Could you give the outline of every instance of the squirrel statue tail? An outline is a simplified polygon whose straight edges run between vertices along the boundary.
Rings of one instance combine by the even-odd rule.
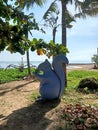
[[[54,71],[59,79],[60,83],[60,87],[59,96],[58,97],[60,98],[63,92],[65,87],[66,87],[65,84],[65,74],[63,70],[63,66],[62,65],[63,63],[68,64],[69,62],[66,56],[62,54],[57,56],[53,59],[52,67],[53,66]]]

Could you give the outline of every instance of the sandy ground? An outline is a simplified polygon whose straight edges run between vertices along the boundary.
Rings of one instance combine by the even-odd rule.
[[[29,97],[34,91],[38,90],[39,84],[39,82],[33,82],[32,80],[30,81],[23,80],[21,81],[16,81],[0,85],[0,130],[49,130],[53,129],[54,130],[54,127],[57,127],[57,123],[59,123],[59,120],[54,111],[54,108],[58,107],[60,105],[59,102],[57,102],[41,104],[35,102],[31,102],[31,101],[29,98]],[[54,125],[54,121],[55,119],[55,123]]]
[[[9,83],[1,84],[0,87],[0,130],[58,130],[58,129],[63,122],[60,125],[60,120],[57,115],[56,108],[54,111],[54,108],[61,107],[63,104],[63,102],[58,103],[56,102],[43,104],[39,104],[35,102],[31,102],[31,100],[29,100],[29,96],[35,91],[38,91],[39,86],[39,82],[35,82],[32,80],[23,80],[21,81],[14,81]],[[93,65],[71,65],[74,66],[70,69],[67,70],[70,71],[68,70],[78,69],[85,69],[92,70]]]
[[[85,70],[96,70],[92,68],[94,68],[94,64],[70,64],[67,66],[67,70],[82,70],[80,69]]]

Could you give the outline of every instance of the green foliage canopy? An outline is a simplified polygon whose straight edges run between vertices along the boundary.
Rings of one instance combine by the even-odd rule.
[[[24,12],[23,13],[15,2],[13,7],[10,2],[10,5],[8,1],[9,0],[1,0],[0,3],[0,10],[1,8],[0,15],[0,51],[3,51],[5,48],[12,53],[18,52],[22,54],[26,53],[25,52],[25,48],[26,50],[29,46],[30,42],[25,36],[25,35],[28,31],[29,33],[31,29],[35,29],[39,30],[38,23],[37,25],[35,18],[34,20],[34,16],[32,12],[30,15],[25,15]]]
[[[47,43],[42,39],[38,39],[34,38],[31,42],[31,51],[35,51],[36,50],[38,55],[42,55],[45,54],[49,59],[51,56],[55,56],[59,54],[65,54],[69,52],[67,48],[64,46],[60,44],[56,43],[55,44],[52,40],[48,43]]]
[[[31,49],[32,51],[37,50],[38,53],[39,49],[42,49],[44,48],[43,53],[44,54],[49,57],[53,55],[58,55],[56,54],[63,53],[68,52],[68,51],[65,47],[58,44],[53,44],[52,42],[48,43],[48,44],[41,39],[40,40],[34,39],[31,42],[26,36],[26,34],[29,32],[32,36],[31,30],[42,30],[40,31],[45,32],[41,29],[39,29],[38,25],[35,20],[34,17],[33,13],[29,14],[30,15],[25,15],[20,8],[19,3],[16,1],[14,1],[12,0],[14,6],[7,0],[1,0],[0,3],[1,12],[0,13],[0,51],[3,51],[5,49],[11,52],[12,53],[19,52],[20,54],[24,54],[26,49],[29,49],[31,46]],[[39,50],[41,51],[43,50]]]
[[[97,69],[98,67],[98,55],[93,55],[92,60],[95,64]]]

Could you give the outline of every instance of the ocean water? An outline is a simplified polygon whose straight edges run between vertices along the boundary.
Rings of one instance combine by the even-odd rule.
[[[8,67],[10,65],[15,66],[13,65],[17,66],[20,66],[21,62],[22,61],[0,61],[0,68],[4,68],[4,69]],[[73,65],[77,64],[75,65],[80,64],[89,64],[92,62],[88,61],[73,61],[69,62],[68,70],[69,69],[70,69],[74,66],[71,66],[71,64],[75,64]],[[36,67],[41,63],[44,61],[30,61],[30,66],[36,66]],[[25,67],[27,67],[27,63],[25,60],[23,63]],[[76,66],[75,66],[73,67],[78,67]],[[51,64],[51,61],[50,62]]]
[[[15,66],[20,66],[21,64],[21,62],[19,61],[0,61],[0,68],[6,68],[10,65]],[[30,66],[36,66],[36,67],[43,61],[31,61],[30,64]],[[27,62],[25,61],[23,62],[24,66],[27,66]]]

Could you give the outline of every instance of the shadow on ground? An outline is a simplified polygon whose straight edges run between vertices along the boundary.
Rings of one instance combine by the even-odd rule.
[[[41,103],[37,103],[35,102],[31,105],[27,107],[22,108],[14,111],[9,116],[5,117],[3,117],[3,114],[1,118],[3,118],[3,122],[1,126],[0,125],[0,130],[46,130],[46,129],[53,121],[48,118],[45,117],[45,114],[50,111],[57,106],[60,102],[58,101],[50,101],[52,102]]]
[[[2,87],[0,87],[0,96],[2,96],[7,93],[12,91],[17,90],[25,86],[26,85],[27,85],[34,82],[36,80],[31,80],[33,81],[29,81],[25,83],[23,83],[15,87],[11,88],[7,86],[8,87],[6,87],[2,85]]]

